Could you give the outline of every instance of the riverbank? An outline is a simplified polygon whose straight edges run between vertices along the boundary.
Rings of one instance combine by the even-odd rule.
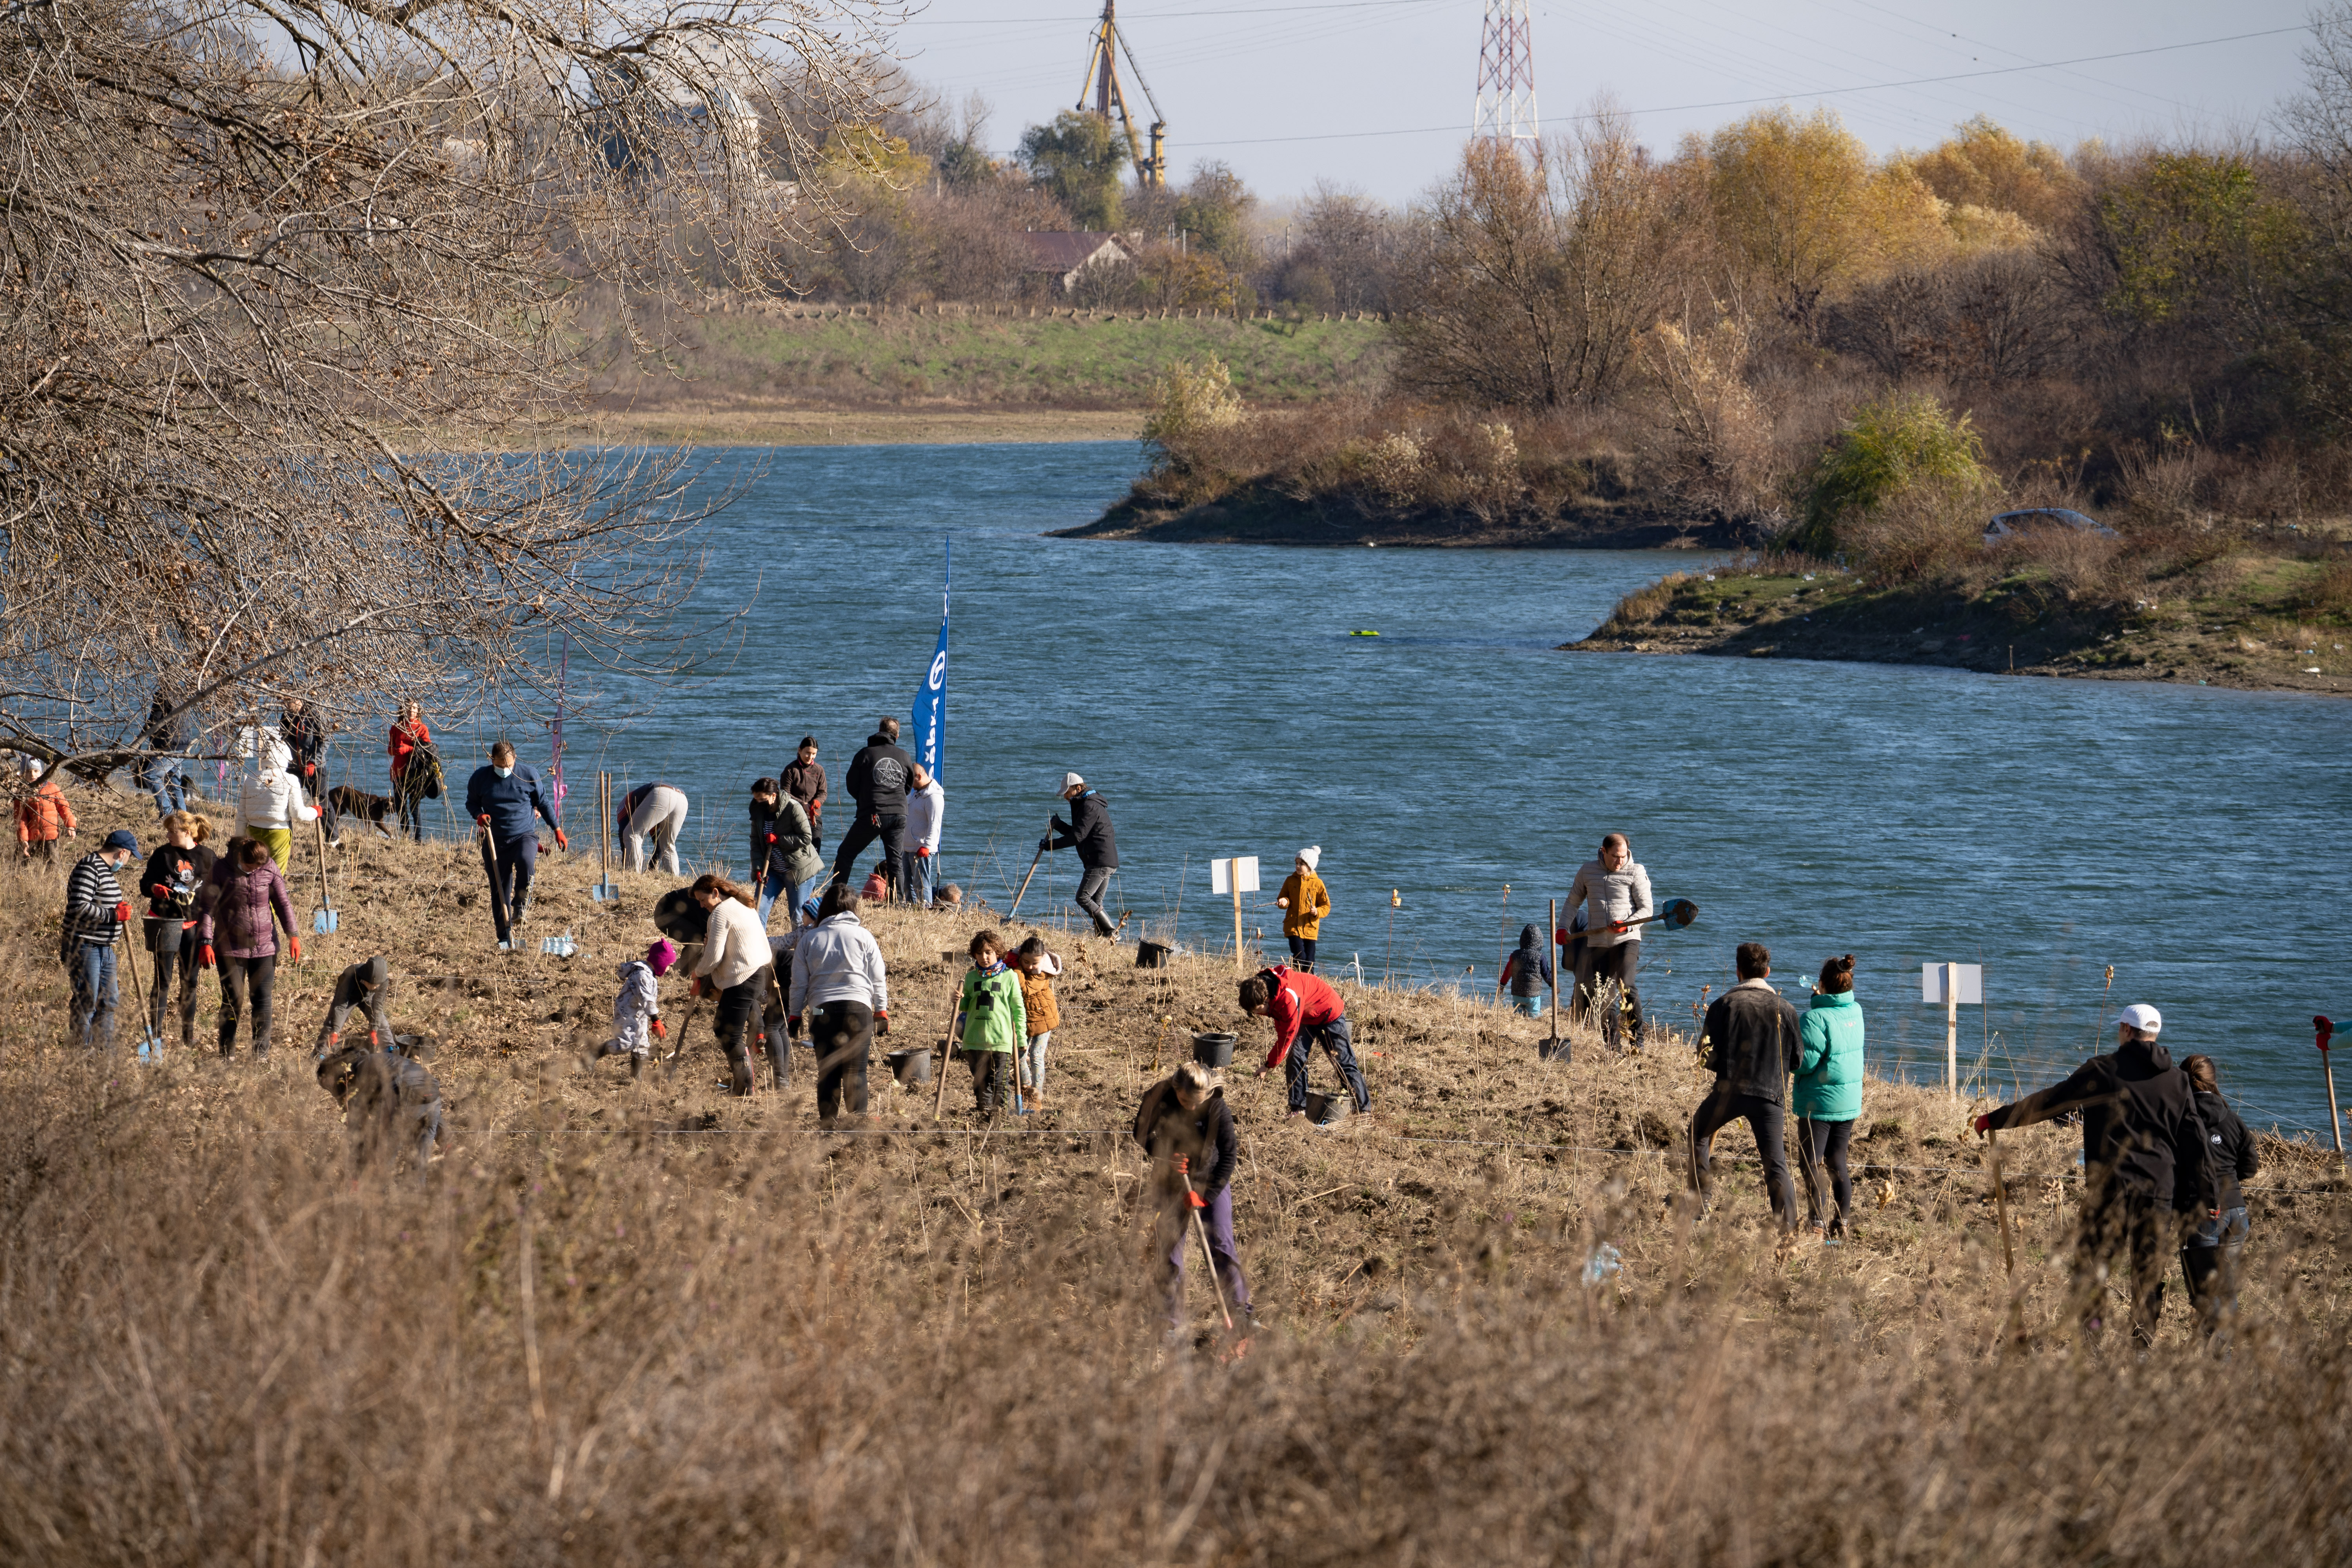
[[[2289,554],[2248,547],[2171,596],[2157,592],[2130,600],[2068,596],[2041,573],[2010,573],[1974,591],[1951,582],[1874,586],[1825,563],[1736,566],[1711,574],[1675,574],[1625,597],[1600,628],[1562,650],[1846,660],[1947,666],[1988,673],[2160,681],[2253,689],[2352,694],[2352,626],[2323,598],[2327,566]]]
[[[719,1094],[709,1011],[664,983],[677,1075],[581,1059],[608,1031],[614,965],[649,941],[648,907],[676,879],[625,876],[617,903],[591,901],[592,856],[543,858],[532,933],[573,932],[576,957],[489,952],[478,861],[466,847],[392,845],[354,831],[341,927],[278,973],[277,1049],[266,1063],[171,1047],[156,1067],[66,1049],[53,923],[60,877],[13,870],[0,921],[0,1004],[12,1022],[0,1070],[16,1130],[0,1146],[0,1397],[7,1401],[0,1545],[12,1559],[250,1556],[299,1541],[329,1561],[373,1561],[389,1518],[422,1557],[515,1561],[561,1541],[573,1561],[767,1563],[785,1541],[857,1561],[900,1552],[976,1564],[1250,1559],[1517,1563],[1653,1555],[1664,1529],[1780,1562],[1841,1558],[1855,1542],[1904,1540],[1907,1563],[2029,1563],[2068,1554],[2152,1563],[2334,1560],[2351,1546],[2330,1459],[2352,1435],[2344,1402],[2310,1396],[2352,1373],[2352,1219],[2332,1153],[2263,1137],[2236,1360],[2207,1356],[2175,1289],[2152,1352],[2084,1344],[2066,1308],[2076,1135],[2046,1125],[2002,1139],[2002,1212],[1968,1100],[1874,1078],[1856,1131],[1853,1231],[1844,1247],[1777,1246],[1744,1129],[1717,1138],[1718,1197],[1703,1224],[1682,1201],[1685,1117],[1705,1086],[1678,1032],[1612,1057],[1579,1026],[1571,1062],[1538,1060],[1542,1026],[1477,999],[1343,986],[1374,1108],[1326,1133],[1283,1121],[1279,1080],[1249,1079],[1268,1026],[1236,1017],[1229,954],[1137,970],[1131,949],[1048,932],[1066,964],[1046,1094],[1034,1115],[981,1123],[958,1066],[936,1124],[931,1086],[891,1087],[877,1056],[872,1114],[848,1131],[817,1130],[805,1049],[788,1087],[739,1101]],[[1227,1095],[1239,1129],[1232,1208],[1259,1322],[1229,1334],[1196,1254],[1172,1339],[1156,1289],[1153,1175],[1126,1131],[1136,1102],[1201,1027],[1240,1029]],[[354,1174],[306,1050],[339,966],[377,952],[393,963],[394,1024],[426,1036],[446,1115],[441,1151],[422,1180]],[[867,916],[890,970],[893,1047],[933,1043],[980,922],[880,910]],[[86,832],[142,819],[142,801],[94,805]],[[2220,1494],[2177,1485],[2200,1462],[2229,1468]],[[2083,1409],[2131,1409],[2112,1433],[2083,1426]]]
[[[1202,502],[1161,506],[1132,494],[1089,524],[1054,531],[1055,537],[1199,544],[1248,544],[1320,547],[1379,545],[1416,548],[1558,549],[1731,549],[1744,537],[1739,530],[1636,502],[1586,501],[1546,515],[1522,511],[1496,518],[1461,510],[1368,507],[1351,494],[1298,498],[1272,482],[1257,481]]]
[[[448,449],[561,450],[584,447],[689,446],[703,447],[992,444],[1133,440],[1142,420],[1139,411],[1115,409],[1068,409],[1035,406],[965,406],[894,407],[862,405],[813,406],[791,401],[657,401],[641,406],[611,398],[600,400],[574,419],[493,436],[450,434],[440,444]]]

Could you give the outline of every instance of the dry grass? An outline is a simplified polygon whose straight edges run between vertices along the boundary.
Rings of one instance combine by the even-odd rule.
[[[579,958],[489,957],[460,854],[363,850],[342,931],[287,988],[274,1062],[89,1060],[58,1044],[63,987],[43,948],[56,888],[21,873],[9,897],[0,1188],[0,1558],[42,1562],[1343,1563],[2174,1563],[2341,1560],[2352,1547],[2340,1463],[2348,1430],[2345,1204],[2315,1151],[2267,1145],[2243,1338],[2227,1363],[2199,1353],[2176,1298],[2153,1354],[2087,1353],[2059,1321],[2071,1149],[2055,1129],[2005,1142],[2028,1351],[2000,1349],[2007,1293],[1985,1172],[1949,1099],[1874,1082],[1864,1112],[1859,1235],[1846,1249],[1777,1255],[1751,1166],[1728,1172],[1716,1218],[1694,1227],[1677,1206],[1680,1122],[1702,1087],[1678,1038],[1635,1057],[1539,1066],[1533,1026],[1471,1001],[1365,991],[1352,999],[1377,1113],[1330,1135],[1276,1125],[1274,1083],[1239,1084],[1238,1236],[1267,1325],[1242,1360],[1222,1359],[1197,1268],[1191,1337],[1168,1344],[1140,1263],[1139,1160],[1120,1128],[1189,1024],[1231,1022],[1229,960],[1148,973],[1073,939],[1046,1110],[994,1131],[971,1127],[961,1069],[939,1132],[928,1100],[881,1092],[866,1134],[817,1134],[809,1088],[725,1101],[704,1026],[674,1084],[583,1070],[572,1052],[609,1008],[611,963],[646,940],[647,882],[614,911],[588,902],[580,862],[548,866],[538,929],[580,931]],[[431,1030],[452,1119],[444,1153],[423,1183],[354,1173],[303,1057],[332,967],[381,946],[404,977],[395,1013]],[[881,915],[901,1038],[936,1036],[968,921]],[[1580,1270],[1601,1241],[1622,1249],[1623,1272],[1588,1289]]]

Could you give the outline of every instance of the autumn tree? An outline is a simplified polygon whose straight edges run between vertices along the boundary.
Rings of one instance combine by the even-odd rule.
[[[1981,114],[1960,125],[1952,136],[1930,151],[1906,160],[1907,167],[1935,195],[1956,210],[1968,207],[2013,214],[2035,230],[2049,231],[2061,224],[2084,199],[2083,183],[2057,149],[2045,142],[2023,141]]]
[[[1029,127],[1021,142],[1021,158],[1033,181],[1055,197],[1083,231],[1108,231],[1122,227],[1122,184],[1133,155],[1124,134],[1102,116],[1076,110],[1063,110],[1050,124]]]

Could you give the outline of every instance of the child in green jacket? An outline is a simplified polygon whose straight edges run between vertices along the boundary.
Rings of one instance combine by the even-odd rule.
[[[1816,1183],[1807,1180],[1811,1223],[1829,1245],[1839,1244],[1845,1235],[1853,1192],[1847,1154],[1851,1135],[1861,1109],[1864,1038],[1863,1013],[1853,993],[1854,960],[1850,954],[1827,960],[1800,1030],[1801,1049],[1790,1110],[1799,1118],[1799,1136],[1815,1171],[1826,1164],[1832,1180],[1835,1212],[1825,1228]]]
[[[1012,1096],[1010,1083],[1014,1052],[1026,1044],[1027,1021],[1019,976],[1003,962],[1003,942],[994,931],[984,931],[972,937],[969,950],[974,965],[964,976],[953,1035],[972,1072],[976,1109],[982,1117],[993,1117]]]

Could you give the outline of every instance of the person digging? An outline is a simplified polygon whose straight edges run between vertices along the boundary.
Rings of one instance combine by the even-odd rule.
[[[368,1045],[387,1051],[396,1050],[396,1035],[388,1016],[389,970],[387,960],[379,955],[348,966],[338,977],[314,1051],[314,1061],[323,1061],[340,1047],[341,1031],[350,1014],[356,1009],[362,1012],[370,1024]]]
[[[1276,1030],[1273,1049],[1253,1076],[1263,1077],[1279,1064],[1285,1070],[1289,1121],[1305,1120],[1311,1047],[1319,1044],[1331,1057],[1360,1113],[1369,1110],[1369,1089],[1353,1052],[1349,1024],[1344,1015],[1344,1001],[1333,987],[1318,977],[1278,965],[1239,982],[1238,1003],[1247,1016],[1270,1018]]]
[[[1183,1289],[1188,1252],[1197,1239],[1212,1261],[1229,1329],[1237,1323],[1244,1336],[1236,1351],[1245,1350],[1255,1320],[1248,1288],[1234,1243],[1232,1179],[1235,1168],[1237,1143],[1234,1120],[1215,1074],[1187,1061],[1144,1092],[1133,1127],[1134,1137],[1151,1157],[1158,1213],[1151,1251],[1164,1261],[1162,1275],[1171,1331],[1183,1327]]]

